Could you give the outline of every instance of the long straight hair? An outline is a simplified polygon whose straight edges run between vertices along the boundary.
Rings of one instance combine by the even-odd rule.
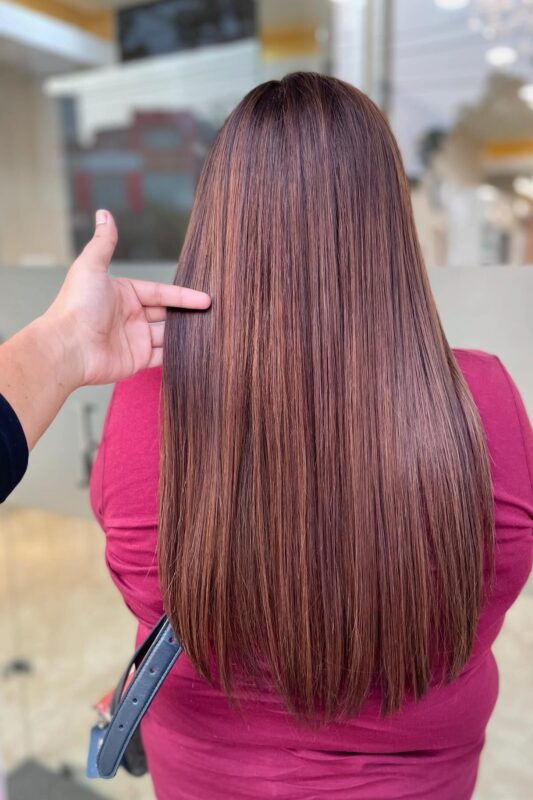
[[[405,697],[421,698],[433,681],[454,679],[470,657],[492,550],[493,504],[486,446],[478,412],[441,328],[415,232],[408,185],[394,138],[381,112],[363,93],[337,79],[299,72],[254,88],[229,116],[206,159],[175,281],[208,291],[214,299],[209,313],[168,313],[164,361],[159,566],[166,611],[196,669],[211,681],[215,663],[218,680],[230,699],[236,697],[237,677],[271,682],[292,714],[305,721],[342,719],[356,712],[371,692],[381,692],[383,714],[399,710]]]

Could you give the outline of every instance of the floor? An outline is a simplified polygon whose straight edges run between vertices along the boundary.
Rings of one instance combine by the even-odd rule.
[[[58,772],[46,768],[34,761],[30,760],[25,762],[11,772],[9,777],[8,794],[9,800],[26,800],[36,798],[50,800],[99,800],[101,795],[93,791],[92,787],[86,787],[77,783],[69,771]]]
[[[0,635],[3,647],[0,657],[0,751],[5,766],[12,774],[13,800],[73,800],[84,797],[114,798],[118,800],[147,800],[153,797],[149,778],[135,779],[123,774],[109,782],[88,782],[83,775],[88,731],[93,719],[91,704],[113,685],[132,650],[134,624],[106,573],[103,556],[103,538],[97,526],[90,521],[33,510],[0,508]],[[533,583],[530,583],[509,614],[495,650],[500,669],[501,687],[498,705],[489,726],[475,800],[529,800],[533,783],[533,674]]]
[[[0,672],[4,674],[0,684],[0,754],[8,772],[30,760],[55,771],[66,771],[75,781],[86,785],[100,797],[121,800],[147,800],[154,797],[149,778],[135,779],[123,773],[111,782],[89,781],[84,777],[88,732],[95,718],[91,705],[114,685],[131,654],[135,628],[133,620],[107,575],[103,554],[103,536],[96,524],[90,521],[31,510],[1,509],[0,514],[0,637],[4,645],[0,660]],[[29,662],[30,672],[9,670],[9,664],[15,659]],[[56,794],[38,800],[55,800],[68,795]],[[18,800],[37,800],[35,794]]]

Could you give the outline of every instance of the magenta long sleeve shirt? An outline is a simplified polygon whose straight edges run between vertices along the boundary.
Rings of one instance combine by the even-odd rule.
[[[240,711],[231,710],[222,692],[201,679],[185,655],[177,663],[143,721],[142,732],[157,800],[260,800],[265,797],[286,800],[416,800],[465,800],[472,796],[486,727],[498,694],[498,673],[491,647],[502,626],[505,613],[517,597],[531,570],[533,519],[533,435],[524,407],[510,376],[496,357],[479,352],[458,350],[454,352],[481,415],[490,454],[496,519],[495,580],[493,592],[481,615],[472,657],[460,676],[447,686],[434,686],[420,702],[407,701],[400,712],[384,719],[379,713],[379,697],[370,697],[359,714],[347,723],[332,725],[317,731],[297,725],[284,709],[276,694],[266,691],[244,699]],[[161,371],[152,369],[116,386],[107,417],[103,438],[92,475],[91,494],[94,511],[106,535],[106,556],[111,575],[139,624],[138,638],[143,638],[163,612],[156,565],[157,497],[159,474],[158,418]]]

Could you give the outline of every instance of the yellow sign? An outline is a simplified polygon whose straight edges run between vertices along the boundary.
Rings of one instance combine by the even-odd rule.
[[[533,139],[519,139],[515,140],[507,140],[493,141],[485,144],[483,148],[483,155],[488,158],[495,159],[502,159],[512,157],[525,157],[529,156],[533,157]]]
[[[283,27],[262,28],[259,35],[263,58],[267,60],[274,60],[312,54],[318,52],[319,47],[316,36],[316,26],[309,24],[302,24]]]

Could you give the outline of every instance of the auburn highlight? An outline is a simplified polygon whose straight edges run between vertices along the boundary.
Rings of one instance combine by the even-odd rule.
[[[454,679],[469,660],[492,557],[493,503],[485,439],[478,412],[441,328],[416,235],[408,184],[394,137],[379,109],[361,92],[337,79],[301,72],[254,88],[223,125],[204,165],[175,281],[209,292],[214,300],[210,312],[169,312],[165,339],[160,507],[159,570],[167,614],[198,671],[210,679],[215,668],[224,691],[232,698],[242,679],[270,680],[291,713],[308,721],[341,719],[356,713],[371,692],[380,692],[384,714],[399,710],[406,695],[420,699],[433,681]]]

